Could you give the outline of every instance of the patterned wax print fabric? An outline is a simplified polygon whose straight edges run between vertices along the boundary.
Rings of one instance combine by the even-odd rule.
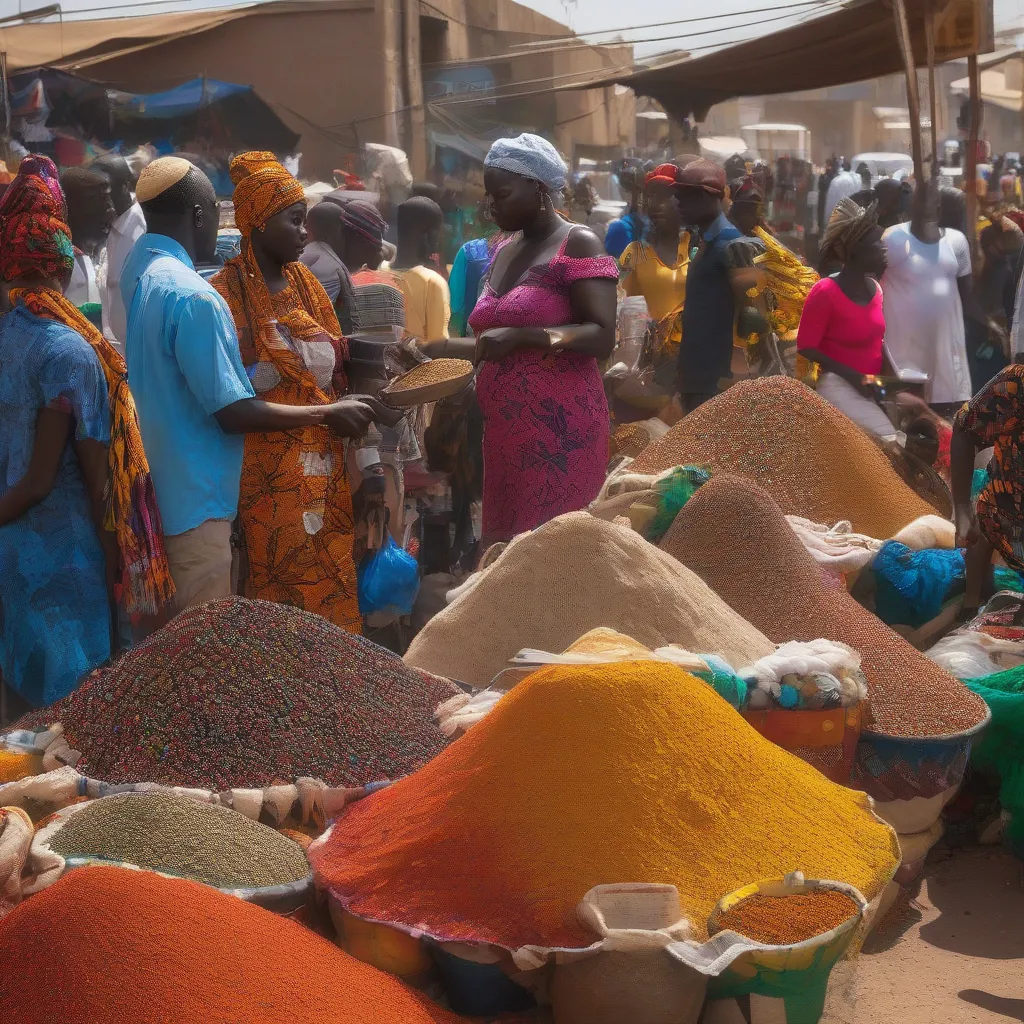
[[[984,388],[960,409],[955,418],[955,425],[965,432],[981,447],[994,446],[994,452],[988,468],[989,480],[978,496],[976,509],[979,528],[1011,567],[1024,571],[1024,442],[1021,431],[1024,426],[1024,364],[1010,365],[987,383]]]
[[[111,626],[104,558],[92,517],[88,493],[69,439],[51,493],[16,520],[0,527],[0,669],[4,681],[34,706],[46,706],[72,692],[82,676],[111,657]],[[110,443],[110,418],[105,377],[98,358],[85,339],[64,325],[36,315],[22,305],[0,318],[0,420],[0,494],[5,493],[25,476],[33,450],[37,415],[42,408],[58,409],[74,417],[74,439]]]
[[[484,459],[483,546],[510,539],[566,512],[582,510],[597,496],[605,477],[609,451],[609,413],[600,370],[596,358],[568,351],[554,353],[536,349],[519,349],[501,361],[483,363],[476,378],[477,397],[484,419],[483,455]],[[469,321],[477,336],[490,328],[513,326],[552,328],[573,322],[570,289],[574,281],[597,278],[618,279],[617,263],[610,257],[573,258],[564,254],[568,236],[551,263],[532,267],[513,288],[498,296],[488,280]]]
[[[353,548],[353,519],[343,440],[323,425],[286,431],[246,434],[239,502],[243,547],[243,595],[287,604],[319,614],[348,631],[361,633]],[[240,257],[230,261],[212,283],[228,303],[238,331],[240,352],[257,397],[270,402],[294,405],[328,404],[347,386],[339,367],[347,351],[331,301],[311,271],[299,262],[286,266],[287,289],[271,296],[246,240]]]

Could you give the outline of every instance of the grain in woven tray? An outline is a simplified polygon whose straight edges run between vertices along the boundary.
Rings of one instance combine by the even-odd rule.
[[[357,785],[401,776],[420,767],[447,743],[431,717],[438,703],[459,692],[452,683],[411,670],[396,656],[369,641],[342,630],[320,616],[281,604],[234,597],[191,608],[111,665],[91,673],[74,692],[54,705],[28,713],[15,727],[41,729],[60,722],[71,748],[83,754],[76,767],[81,774],[114,783],[157,782],[167,785],[219,789],[257,787],[310,775],[333,785]]]
[[[439,384],[460,378],[473,370],[473,364],[467,360],[452,358],[438,358],[420,364],[392,383],[387,390],[396,393]]]
[[[481,575],[479,582],[426,624],[405,655],[406,664],[483,687],[524,647],[560,653],[591,629],[604,626],[625,634],[651,649],[675,643],[695,652],[721,655],[735,667],[743,667],[772,650],[770,641],[721,601],[697,576],[631,530],[578,511],[558,517],[532,532],[516,538]]]
[[[50,839],[49,848],[66,857],[95,857],[167,873],[222,888],[260,888],[298,882],[310,873],[304,852],[298,844],[273,829],[228,808],[206,804],[189,797],[165,793],[115,795],[95,800],[69,815]]]
[[[581,924],[574,910],[590,888],[598,884],[669,883],[677,887],[683,912],[702,939],[711,910],[722,897],[755,879],[779,877],[791,869],[853,885],[871,900],[885,885],[900,858],[895,834],[871,815],[867,796],[841,786],[760,735],[710,687],[678,667],[661,662],[639,661],[595,666],[549,666],[534,673],[501,699],[486,717],[419,772],[351,806],[309,854],[317,881],[356,916],[418,929],[445,941],[490,942],[511,950],[527,944],[576,948],[593,943],[595,934]]]
[[[777,643],[822,638],[845,642],[860,652],[869,687],[871,730],[895,737],[923,737],[953,734],[973,728],[986,718],[986,704],[959,681],[932,662],[852,598],[840,579],[829,580],[791,529],[777,503],[766,491],[745,478],[723,475],[706,482],[683,507],[660,545],[699,575],[725,601]]]
[[[855,531],[877,538],[888,539],[913,520],[936,511],[900,479],[879,447],[853,423],[802,383],[785,377],[765,377],[741,382],[689,414],[638,456],[631,468],[636,473],[657,473],[681,464],[703,465],[715,473],[736,472],[757,482],[769,492],[786,514],[799,515],[830,526],[845,519],[851,521]]]

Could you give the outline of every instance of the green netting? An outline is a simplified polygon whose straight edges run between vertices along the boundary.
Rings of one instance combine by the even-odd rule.
[[[810,963],[800,970],[784,970],[755,967],[753,974],[748,975],[747,970],[750,966],[749,957],[745,956],[736,964],[741,966],[742,974],[735,964],[717,977],[708,978],[708,1000],[716,1000],[754,994],[784,1000],[787,1024],[818,1024],[823,1013],[829,979],[832,968],[848,947],[847,941],[826,945],[816,950]]]
[[[734,708],[742,710],[746,707],[748,695],[748,684],[738,676],[722,658],[712,655],[701,655],[701,658],[705,661],[709,668],[708,672],[698,671],[692,673],[705,681]]]
[[[997,774],[1000,779],[1000,803],[1011,816],[1006,832],[1007,841],[1017,856],[1024,856],[1024,665],[998,673],[964,681],[967,686],[985,700],[991,711],[991,722],[980,738],[972,747],[971,764],[981,770]]]
[[[692,466],[677,466],[655,483],[653,488],[657,495],[657,508],[653,519],[647,532],[647,538],[656,544],[673,523],[678,513],[700,486],[708,481],[711,475],[708,471]]]

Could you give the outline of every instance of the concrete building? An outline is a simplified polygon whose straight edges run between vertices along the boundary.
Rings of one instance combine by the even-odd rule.
[[[635,105],[631,91],[612,85],[572,92],[552,92],[551,84],[599,77],[632,64],[632,47],[583,45],[565,26],[511,0],[280,0],[234,8],[126,18],[24,24],[0,30],[0,48],[6,51],[10,71],[46,66],[68,69],[119,89],[153,93],[199,75],[253,86],[292,129],[302,135],[303,173],[326,177],[365,141],[396,145],[408,151],[417,175],[425,171],[429,128],[470,136],[508,129],[534,130],[550,136],[569,157],[576,146],[620,148],[635,142]]]

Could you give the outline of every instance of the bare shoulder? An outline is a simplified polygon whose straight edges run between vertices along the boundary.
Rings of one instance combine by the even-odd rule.
[[[566,256],[579,259],[596,257],[608,255],[603,244],[594,231],[584,225],[574,225],[569,230],[564,250]]]

